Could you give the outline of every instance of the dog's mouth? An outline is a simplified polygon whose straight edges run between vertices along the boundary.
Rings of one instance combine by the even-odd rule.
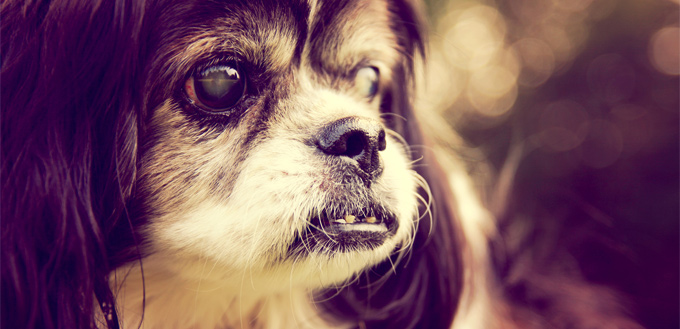
[[[338,210],[329,212],[330,211],[323,210],[309,219],[309,226],[315,229],[323,231],[330,234],[339,234],[343,232],[366,232],[387,233],[396,231],[396,221],[394,215],[387,211],[376,207],[362,208],[358,211],[342,211],[342,207]]]
[[[350,207],[327,207],[312,214],[308,220],[308,225],[296,238],[289,250],[291,255],[297,255],[307,253],[325,253],[352,252],[377,248],[383,244],[387,239],[395,234],[398,227],[398,223],[394,214],[383,207],[374,205],[361,208]]]

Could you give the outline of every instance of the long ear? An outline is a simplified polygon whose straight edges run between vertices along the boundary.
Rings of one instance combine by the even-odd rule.
[[[420,190],[421,196],[431,202],[431,221],[426,217],[420,221],[410,255],[399,262],[395,256],[363,275],[355,282],[339,291],[331,291],[322,296],[328,312],[340,318],[364,324],[366,328],[450,328],[457,308],[462,286],[462,263],[459,250],[460,230],[454,215],[452,196],[443,172],[430,152],[413,112],[412,104],[413,60],[415,53],[424,49],[423,27],[418,10],[414,5],[405,1],[393,1],[389,3],[396,19],[393,27],[407,56],[402,65],[395,70],[395,89],[388,93],[384,110],[396,113],[394,121],[388,123],[393,129],[402,135],[412,148],[412,159],[418,159],[416,170],[428,183],[431,193]]]
[[[8,0],[2,4],[2,181],[2,325],[8,328],[92,328],[97,302],[112,302],[106,277],[111,267],[108,261],[108,235],[122,209],[134,176],[135,133],[136,129],[134,75],[139,55],[135,46],[141,23],[142,1],[39,1]]]

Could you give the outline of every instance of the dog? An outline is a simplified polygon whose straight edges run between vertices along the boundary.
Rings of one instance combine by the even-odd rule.
[[[134,1],[35,1],[7,1],[2,4],[2,322],[8,328],[529,328],[533,322],[512,315],[513,304],[504,298],[503,285],[494,275],[489,242],[495,233],[493,218],[476,192],[475,183],[458,156],[443,158],[450,172],[443,172],[413,107],[415,67],[424,56],[425,40],[422,7],[410,0]]]
[[[408,1],[197,1],[6,2],[3,6],[3,232],[3,322],[12,327],[52,327],[195,328],[448,327],[458,302],[462,269],[457,253],[458,235],[450,203],[436,200],[447,189],[436,185],[437,170],[424,153],[422,136],[411,109],[414,58],[423,49],[422,23],[418,8]]]

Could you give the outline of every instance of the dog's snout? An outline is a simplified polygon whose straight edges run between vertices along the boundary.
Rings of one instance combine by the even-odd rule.
[[[372,119],[356,117],[348,117],[333,122],[324,127],[321,131],[318,141],[318,147],[324,152],[331,155],[342,156],[346,156],[356,160],[363,171],[370,175],[375,174],[381,166],[378,152],[385,150],[386,146],[385,131],[381,123]]]

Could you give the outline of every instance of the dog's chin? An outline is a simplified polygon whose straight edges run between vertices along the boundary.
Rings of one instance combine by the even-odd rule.
[[[193,282],[204,287],[216,286],[231,291],[241,291],[257,296],[288,292],[292,289],[303,289],[311,291],[341,286],[350,282],[361,272],[384,261],[397,251],[404,250],[408,240],[406,227],[399,228],[399,220],[394,214],[387,212],[374,212],[369,216],[358,215],[351,224],[344,217],[342,222],[334,216],[320,215],[311,219],[309,225],[276,257],[248,256],[250,262],[244,264],[234,260],[235,255],[252,254],[248,251],[224,250],[220,252],[221,256],[209,252],[196,255],[195,250],[186,250],[179,252],[173,247],[157,251],[144,260],[144,269],[147,275],[153,276],[159,273],[163,278],[169,273],[173,273],[184,282]],[[244,282],[248,282],[247,287],[243,286]]]
[[[316,289],[337,285],[352,279],[358,273],[383,261],[401,249],[405,250],[409,244],[416,207],[392,209],[378,202],[365,202],[360,207],[358,201],[340,204],[328,202],[320,209],[308,211],[304,216],[293,216],[277,207],[260,207],[261,214],[251,209],[247,220],[239,216],[232,217],[224,214],[247,213],[233,208],[206,204],[185,215],[178,216],[176,221],[155,225],[151,228],[153,245],[149,260],[145,260],[145,270],[158,265],[163,272],[176,274],[187,281],[241,282],[245,276],[264,292],[297,287]],[[273,218],[290,218],[277,221]],[[285,231],[291,232],[285,239]]]

